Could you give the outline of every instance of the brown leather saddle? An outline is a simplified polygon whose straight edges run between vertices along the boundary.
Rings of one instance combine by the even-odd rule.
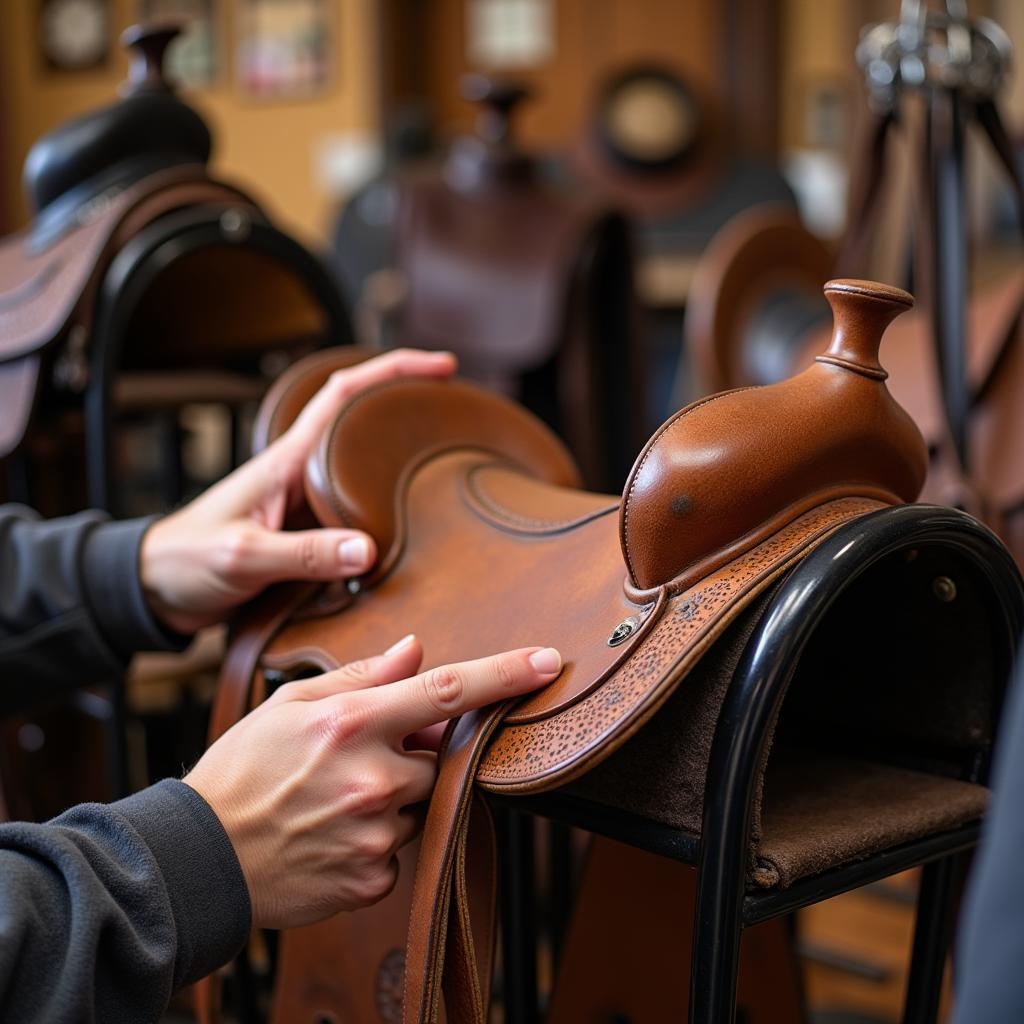
[[[566,667],[557,682],[525,700],[464,716],[449,730],[410,893],[408,849],[398,891],[376,907],[285,936],[274,1020],[310,1012],[395,1021],[404,972],[404,1021],[438,1020],[443,983],[449,1022],[484,1021],[489,1000],[493,938],[493,848],[481,793],[522,795],[606,785],[644,813],[698,832],[709,740],[701,706],[728,679],[760,609],[780,577],[839,527],[880,508],[914,500],[924,479],[928,457],[918,429],[888,393],[877,353],[885,325],[912,305],[906,292],[869,282],[834,281],[825,290],[837,318],[831,345],[804,373],[774,386],[734,390],[694,403],[667,420],[638,456],[621,499],[577,490],[577,473],[562,444],[536,420],[508,400],[461,382],[402,381],[383,385],[356,398],[340,412],[307,466],[307,498],[321,524],[357,526],[374,534],[382,554],[373,573],[349,587],[291,586],[263,596],[237,624],[214,710],[214,738],[279,682],[374,653],[402,632],[418,633],[428,667],[534,642],[560,648]],[[802,819],[798,802],[774,807],[773,819],[787,824],[773,840],[759,803],[751,853],[752,885],[777,886],[817,871],[828,858],[851,861],[896,838],[883,828],[859,829],[838,818],[809,844],[793,844],[787,829]],[[948,828],[978,818],[986,799],[981,786],[945,780],[939,800],[926,776],[902,773],[899,784],[918,796],[912,830]],[[322,356],[320,366],[292,368],[264,412],[263,438],[284,429],[302,403],[287,401],[293,391],[307,394],[330,372]],[[893,793],[871,771],[841,758],[814,768],[811,776],[859,785],[885,806]],[[352,950],[352,974],[317,955],[340,942]],[[640,747],[666,755],[660,763],[635,759]],[[807,771],[798,763],[779,769],[799,781]],[[668,722],[670,733],[654,740],[658,722]],[[396,937],[408,923],[408,942]]]

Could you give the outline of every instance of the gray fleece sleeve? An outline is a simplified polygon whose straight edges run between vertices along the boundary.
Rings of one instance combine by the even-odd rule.
[[[112,805],[81,804],[45,825],[18,823],[0,825],[0,1021],[56,1024],[139,1024],[158,1020],[174,990],[201,977],[231,958],[241,948],[250,927],[250,905],[246,884],[232,846],[217,817],[201,797],[184,783],[168,780]]]
[[[0,506],[0,712],[11,711],[64,690],[119,676],[131,655],[140,650],[182,649],[188,640],[162,628],[154,619],[145,600],[139,575],[139,557],[143,537],[152,520],[145,519],[114,523],[96,511],[43,522],[27,507]]]

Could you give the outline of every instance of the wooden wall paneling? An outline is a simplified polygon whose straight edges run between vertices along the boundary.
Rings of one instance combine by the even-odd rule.
[[[580,131],[598,85],[615,70],[633,62],[646,61],[668,64],[714,93],[721,94],[720,36],[724,21],[723,6],[711,0],[681,4],[676,0],[559,0],[555,5],[556,52],[553,60],[541,67],[506,73],[528,83],[535,91],[535,99],[523,107],[519,134],[527,145],[542,148],[564,147]],[[468,69],[465,41],[465,0],[437,0],[431,6],[426,42],[429,52],[429,100],[443,129],[461,133],[473,127],[473,108],[459,97],[459,78]]]
[[[724,109],[732,150],[743,155],[770,159],[776,156],[779,146],[779,69],[781,28],[780,24],[781,0],[728,0],[723,6],[727,13],[721,30],[723,63],[722,78]]]

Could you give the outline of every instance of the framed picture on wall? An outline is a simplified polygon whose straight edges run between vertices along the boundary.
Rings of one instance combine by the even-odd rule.
[[[56,71],[82,71],[96,68],[108,63],[112,46],[112,12],[110,0],[40,0],[38,8],[38,41],[44,67]]]
[[[307,98],[322,93],[329,84],[333,57],[331,13],[327,0],[242,0],[237,9],[237,26],[236,73],[239,90],[247,97],[259,99]]]
[[[555,13],[552,0],[466,0],[466,55],[470,65],[482,70],[525,69],[540,67],[551,60],[555,51]]]
[[[176,84],[186,88],[201,88],[211,86],[218,79],[218,34],[214,0],[140,0],[138,10],[139,21],[180,21],[186,26],[183,35],[176,39],[168,51],[168,77]]]

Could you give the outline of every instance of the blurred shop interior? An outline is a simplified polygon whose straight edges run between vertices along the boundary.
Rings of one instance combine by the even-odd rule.
[[[292,362],[328,346],[452,349],[465,376],[523,402],[568,442],[589,489],[618,495],[642,444],[677,409],[715,391],[777,381],[795,371],[832,322],[821,288],[830,277],[872,278],[928,298],[910,317],[923,317],[950,280],[968,285],[970,330],[994,323],[991,346],[967,357],[967,374],[1011,373],[996,347],[1019,317],[1024,287],[1016,196],[979,104],[953,134],[962,133],[963,204],[951,207],[961,265],[948,279],[928,256],[938,245],[922,184],[936,143],[908,62],[898,90],[889,56],[900,0],[16,0],[5,5],[0,41],[0,233],[61,240],[66,218],[94,213],[152,172],[191,197],[144,213],[111,242],[69,253],[61,294],[44,293],[47,311],[0,343],[0,378],[12,385],[0,434],[3,497],[56,517],[99,506],[122,518],[176,507],[248,458],[259,399]],[[57,697],[0,717],[0,813],[41,821],[82,800],[111,800],[193,763],[203,749],[226,633],[205,632],[185,655],[137,656],[125,684]],[[791,947],[807,1024],[888,1024],[903,1019],[919,872],[916,868],[795,912],[776,938]],[[972,507],[948,472],[929,477],[929,500],[966,507],[993,526],[1020,561],[1024,554],[1020,495],[1004,482],[1016,425],[974,428],[953,418],[952,444],[969,453],[989,500]],[[1024,48],[1024,5],[1015,0],[968,0],[969,17],[999,29],[975,44],[977,89],[996,95],[1013,161],[1024,144],[1024,78],[995,43]],[[274,943],[256,937],[244,978],[228,982],[225,1007],[241,1021],[261,1020],[274,996]],[[947,431],[938,410],[958,398],[915,395],[913,352],[889,384],[936,448]],[[757,1008],[757,978],[741,991],[750,1024],[787,1020]],[[686,978],[664,978],[666,1005],[686,1007]],[[208,181],[178,181],[178,166],[206,164]],[[188,996],[174,1002],[168,1020],[192,1020]],[[947,971],[939,1019],[946,1020],[953,999]],[[586,840],[574,835],[567,843],[581,858]]]

